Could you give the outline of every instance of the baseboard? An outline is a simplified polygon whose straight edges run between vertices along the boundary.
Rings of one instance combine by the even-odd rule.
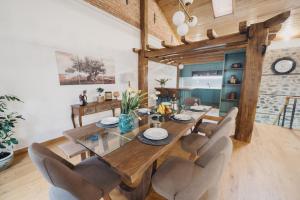
[[[41,143],[41,144],[46,146],[60,141],[64,139],[65,138],[64,136],[60,136],[60,137],[45,141]],[[14,155],[19,155],[25,153],[27,153],[28,149],[28,147],[25,147],[14,151]]]

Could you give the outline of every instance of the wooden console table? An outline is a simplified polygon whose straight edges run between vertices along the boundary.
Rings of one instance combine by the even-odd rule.
[[[112,110],[113,116],[115,116],[115,110],[116,108],[120,108],[120,101],[118,100],[108,100],[110,101],[105,101],[100,103],[98,102],[91,102],[84,106],[79,106],[81,105],[77,104],[71,106],[72,112],[71,117],[74,128],[76,128],[75,119],[76,116],[78,116],[79,120],[79,125],[82,126],[82,116],[88,115],[105,111]]]

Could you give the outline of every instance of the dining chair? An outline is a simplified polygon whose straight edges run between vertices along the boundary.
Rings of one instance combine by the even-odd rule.
[[[187,106],[192,106],[196,103],[200,105],[201,104],[201,100],[198,98],[193,97],[189,97],[184,100],[184,105]]]
[[[100,198],[104,198],[104,200],[110,200],[109,192],[119,185],[121,181],[119,175],[114,172],[107,164],[99,160],[99,158],[94,156],[84,160],[78,164],[74,165],[41,145],[37,143],[33,143],[29,148],[28,152],[31,159],[41,173],[51,186],[49,192],[50,200],[58,200],[62,199],[67,200],[99,200]]]
[[[235,126],[235,119],[230,117],[226,117],[220,125],[214,130],[212,134],[208,136],[204,135],[201,135],[197,133],[192,133],[189,135],[183,137],[181,141],[181,145],[182,149],[190,153],[191,153],[190,158],[188,159],[193,160],[197,157],[198,157],[209,148],[220,138],[224,136],[230,137],[233,132],[234,132]]]
[[[207,135],[205,136],[211,137],[211,136],[216,129],[218,129],[218,127],[222,125],[222,124],[226,118],[230,117],[234,119],[236,119],[236,117],[238,113],[238,108],[236,107],[232,107],[224,117],[216,123],[207,122],[203,122],[199,125],[198,130],[199,132],[204,133]],[[234,132],[231,134],[234,135]],[[212,119],[211,117],[210,120]],[[220,119],[219,117],[218,119]]]
[[[165,161],[157,170],[152,179],[152,186],[155,192],[156,192],[168,200],[200,200],[204,199],[214,200],[218,200],[219,192],[219,183],[225,169],[225,168],[229,161],[232,153],[232,142],[230,138],[225,136],[218,139],[219,140],[205,152],[202,157],[201,157],[194,162],[184,159],[176,157],[172,157]]]

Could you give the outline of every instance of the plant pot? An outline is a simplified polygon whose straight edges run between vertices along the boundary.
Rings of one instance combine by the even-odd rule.
[[[165,86],[165,84],[160,84],[161,88],[164,88]]]
[[[98,96],[97,98],[97,102],[99,102],[100,103],[105,101],[104,96]]]
[[[132,131],[134,128],[134,117],[132,115],[128,114],[121,114],[119,118],[119,128],[121,132],[122,133],[126,133]]]
[[[0,152],[0,171],[1,171],[8,168],[11,164],[13,160],[13,151],[7,150],[3,150],[5,151]],[[7,154],[7,156],[3,155],[6,156],[2,158],[3,153],[4,154]]]

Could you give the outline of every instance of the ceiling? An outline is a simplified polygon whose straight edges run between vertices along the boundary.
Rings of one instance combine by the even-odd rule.
[[[198,18],[198,23],[196,27],[190,28],[188,35],[186,37],[190,40],[197,40],[206,39],[206,30],[212,28],[213,28],[218,35],[223,35],[238,32],[238,23],[247,20],[248,25],[268,19],[275,15],[288,10],[292,11],[289,19],[284,24],[281,31],[277,34],[277,39],[287,38],[287,36],[292,37],[300,37],[300,0],[233,0],[233,14],[217,18],[214,17],[211,0],[194,0],[194,3],[188,8],[191,15],[196,15]],[[173,14],[179,9],[178,0],[156,0],[173,29],[176,30],[176,26],[173,25],[172,20]]]

